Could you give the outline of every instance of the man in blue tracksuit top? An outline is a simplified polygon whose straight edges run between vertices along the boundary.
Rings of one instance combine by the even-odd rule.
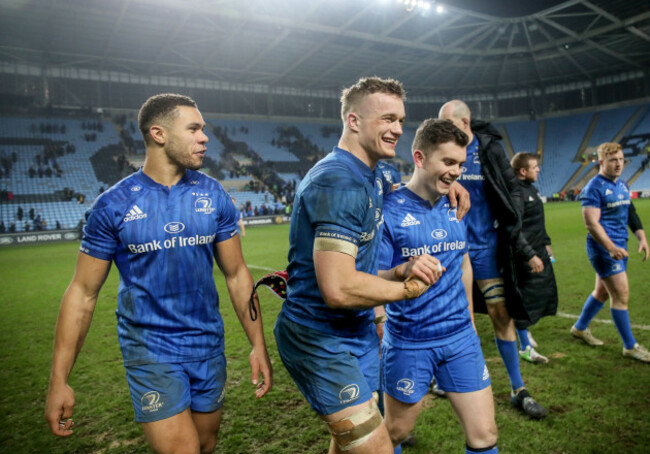
[[[120,274],[117,315],[118,334],[137,422],[141,423],[148,442],[155,452],[177,452],[188,448],[198,452],[213,452],[221,419],[221,410],[225,395],[226,365],[224,353],[224,332],[213,274],[214,259],[225,276],[230,296],[241,323],[253,347],[250,360],[257,397],[264,395],[272,385],[271,366],[266,349],[260,316],[254,322],[248,314],[253,279],[244,262],[236,226],[236,210],[229,196],[217,181],[197,171],[202,165],[208,139],[203,130],[205,123],[194,101],[186,96],[162,93],[144,102],[137,119],[146,145],[146,157],[143,168],[103,193],[88,212],[74,277],[63,298],[56,330],[52,368],[45,414],[53,434],[64,437],[71,435],[74,395],[67,381],[90,324],[98,294],[114,261]],[[257,382],[259,372],[263,377],[262,383]]]
[[[592,335],[588,327],[590,322],[609,299],[611,316],[623,341],[622,355],[644,362],[650,362],[650,354],[645,347],[638,344],[632,334],[628,311],[629,286],[626,270],[628,257],[627,246],[628,233],[627,229],[628,223],[639,242],[639,252],[644,254],[643,261],[647,260],[650,251],[642,224],[635,211],[631,210],[630,192],[627,186],[620,178],[624,165],[624,157],[621,145],[616,143],[603,143],[597,149],[600,168],[599,172],[582,190],[580,196],[584,220],[588,231],[586,247],[588,257],[596,273],[596,282],[595,289],[585,302],[579,319],[571,329],[571,334],[592,346],[600,346],[604,343]]]
[[[412,148],[415,170],[408,184],[386,196],[384,200],[385,219],[378,275],[391,278],[390,270],[418,255],[430,254],[440,261],[444,271],[438,281],[421,296],[412,301],[399,301],[386,306],[387,319],[383,333],[381,365],[384,379],[386,425],[394,445],[398,445],[413,429],[431,380],[435,376],[438,387],[445,392],[458,416],[465,433],[467,453],[496,453],[497,430],[494,418],[494,406],[489,374],[472,320],[470,304],[472,293],[472,270],[468,253],[466,221],[459,221],[450,205],[447,195],[450,187],[460,175],[466,156],[467,136],[449,121],[429,119],[417,129]]]

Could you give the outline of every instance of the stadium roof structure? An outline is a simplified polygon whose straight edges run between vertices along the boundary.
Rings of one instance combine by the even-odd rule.
[[[650,64],[650,8],[647,0],[486,1],[470,0],[429,1],[431,7],[426,10],[407,0],[0,0],[0,73],[37,73],[45,68],[54,69],[60,74],[84,74],[90,78],[105,72],[125,78],[179,78],[214,81],[262,91],[271,88],[304,90],[332,96],[364,74],[398,78],[406,86],[410,96],[434,96],[451,92],[458,94],[544,88],[555,85],[587,81],[592,83],[607,77],[647,77]]]

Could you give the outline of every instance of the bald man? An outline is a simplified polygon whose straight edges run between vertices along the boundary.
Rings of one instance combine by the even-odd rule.
[[[525,388],[520,371],[516,332],[513,319],[529,319],[518,288],[515,259],[523,260],[533,273],[543,271],[544,264],[521,233],[521,214],[517,207],[521,192],[517,179],[500,143],[501,136],[489,123],[471,120],[471,110],[462,100],[452,100],[443,105],[439,113],[439,118],[450,120],[470,138],[467,148],[467,160],[458,181],[469,191],[472,205],[467,216],[469,254],[473,269],[475,298],[484,300],[495,331],[495,341],[511,382],[511,403],[533,419],[543,419],[548,411],[533,399]]]

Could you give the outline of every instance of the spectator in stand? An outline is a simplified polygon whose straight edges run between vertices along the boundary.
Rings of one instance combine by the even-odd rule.
[[[3,221],[0,221],[0,233],[5,233],[6,229],[5,225]]]
[[[23,217],[23,210],[21,206],[19,206],[17,210],[17,214],[16,216],[17,220],[22,221]]]

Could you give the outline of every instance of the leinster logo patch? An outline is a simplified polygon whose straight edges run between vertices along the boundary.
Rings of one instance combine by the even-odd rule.
[[[344,404],[345,403],[351,402],[359,398],[360,392],[359,386],[355,384],[351,384],[346,386],[340,390],[339,395],[340,403]]]
[[[396,389],[406,395],[410,395],[413,394],[414,390],[414,385],[415,385],[413,380],[405,378],[403,378],[398,381],[396,385]]]
[[[195,202],[195,212],[198,212],[207,214],[211,214],[215,210],[212,206],[212,199],[204,196],[199,198]]]

